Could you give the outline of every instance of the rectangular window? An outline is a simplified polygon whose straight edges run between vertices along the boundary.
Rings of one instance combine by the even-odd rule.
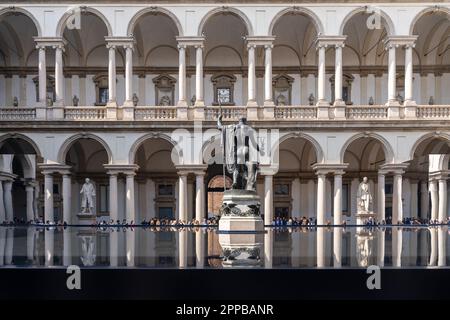
[[[289,218],[289,207],[275,207],[275,217],[285,218]]]
[[[171,196],[174,194],[173,189],[173,185],[171,184],[158,184],[158,195],[161,196]]]
[[[289,195],[289,184],[275,184],[274,189],[274,194],[277,195],[282,195],[284,196]]]
[[[99,88],[99,104],[107,104],[108,100],[108,88]]]
[[[231,89],[229,88],[218,88],[217,91],[218,102],[221,104],[229,104],[232,102],[231,95]]]

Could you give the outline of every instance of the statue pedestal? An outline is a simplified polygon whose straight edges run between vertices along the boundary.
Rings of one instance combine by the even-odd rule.
[[[222,264],[223,267],[257,267],[262,265],[262,261],[261,254],[263,245],[264,237],[262,233],[223,233],[219,235],[219,242],[222,248],[222,253],[223,257]]]
[[[79,213],[78,215],[77,213],[78,221],[79,221],[78,224],[83,225],[89,225],[96,224],[97,220],[97,219],[96,215],[89,213]]]
[[[245,190],[237,190],[234,189],[230,190],[226,190],[224,193],[222,206],[220,210],[221,217],[219,221],[219,232],[262,232],[264,229],[264,223],[260,215],[260,200],[255,191]]]
[[[372,218],[374,222],[376,218],[376,214],[374,212],[370,211],[358,211],[356,215],[356,224],[359,225],[365,225],[369,219],[370,218]]]

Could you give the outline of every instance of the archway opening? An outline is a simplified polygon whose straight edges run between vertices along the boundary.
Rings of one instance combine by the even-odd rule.
[[[356,222],[355,218],[357,211],[357,193],[359,185],[364,177],[368,177],[369,188],[372,198],[371,210],[376,213],[378,203],[377,198],[378,173],[382,165],[386,163],[386,156],[382,142],[372,137],[362,137],[351,142],[347,147],[344,154],[343,162],[349,164],[343,176],[342,202],[343,216],[351,222]],[[386,177],[385,184],[385,209],[386,217],[392,217],[392,198],[393,182],[391,177]]]
[[[37,216],[38,191],[35,190],[38,185],[37,172],[37,163],[41,161],[38,151],[32,144],[24,139],[19,137],[15,138],[8,138],[0,142],[0,176],[2,176],[0,183],[2,183],[3,208],[0,208],[5,215],[4,219],[8,221],[16,220],[16,222],[24,222],[32,220]]]
[[[109,178],[104,167],[104,165],[109,163],[109,159],[108,152],[100,142],[92,138],[79,138],[71,144],[65,155],[65,164],[71,167],[72,199],[72,212],[76,214],[81,212],[81,198],[80,191],[86,179],[88,177],[95,188],[95,193],[93,213],[98,217],[109,215]],[[55,214],[61,219],[62,209],[61,197],[62,181],[58,179],[54,181]]]

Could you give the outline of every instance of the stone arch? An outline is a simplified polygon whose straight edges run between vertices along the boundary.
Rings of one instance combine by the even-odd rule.
[[[450,9],[445,7],[440,7],[432,6],[434,7],[429,7],[419,12],[413,19],[410,25],[409,31],[409,35],[413,35],[415,25],[423,16],[429,13],[442,12],[446,14],[450,17]]]
[[[224,7],[219,7],[211,10],[203,17],[199,25],[197,34],[199,35],[197,36],[202,36],[203,31],[206,24],[210,18],[218,14],[225,13],[230,13],[240,18],[246,27],[247,31],[247,34],[250,36],[254,35],[253,27],[248,17],[241,11],[233,7],[229,7],[223,6]]]
[[[107,28],[108,36],[113,36],[113,33],[111,25],[108,19],[98,10],[94,8],[90,7],[84,7],[83,9],[79,8],[76,8],[82,12],[80,13],[86,12],[90,13],[96,16],[102,20],[106,27]],[[66,11],[58,22],[56,30],[56,36],[58,37],[62,37],[68,20],[74,13],[75,8],[71,7],[68,11]]]
[[[57,161],[62,164],[65,163],[67,153],[75,142],[80,139],[91,139],[96,141],[100,143],[103,147],[107,153],[108,157],[108,163],[111,163],[113,158],[111,149],[110,148],[108,144],[101,138],[94,134],[77,134],[70,137],[64,141],[59,150],[57,158]]]
[[[14,12],[18,12],[23,14],[30,18],[35,26],[37,31],[37,36],[40,37],[42,36],[42,29],[38,21],[35,16],[28,11],[22,8],[18,7],[8,7],[6,8],[0,9],[0,16],[6,13]]]
[[[183,163],[182,158],[182,153],[177,144],[177,142],[172,139],[169,135],[162,133],[149,133],[142,136],[135,141],[132,145],[130,149],[128,158],[129,160],[130,165],[131,164],[135,163],[136,159],[136,154],[139,148],[146,140],[151,139],[157,139],[159,138],[167,141],[171,144],[172,144],[177,155],[179,164]],[[178,163],[174,163],[175,166]]]
[[[1,147],[4,141],[8,139],[21,139],[25,141],[30,144],[36,153],[37,156],[41,158],[42,158],[42,154],[37,144],[29,137],[23,134],[15,133],[7,133],[7,134],[0,136],[0,147]]]
[[[317,163],[323,163],[324,161],[324,155],[323,150],[318,141],[311,136],[307,134],[300,132],[294,132],[285,135],[279,138],[278,145],[278,146],[285,141],[291,138],[302,138],[306,140],[311,143],[314,149],[316,155],[317,161]],[[274,152],[274,150],[271,151]]]
[[[231,46],[225,45],[219,45],[221,46],[216,46],[210,49],[206,54],[204,58],[204,63],[205,67],[207,64],[207,60],[210,54],[217,49],[222,48],[226,48],[231,50],[236,54],[240,61],[240,65],[243,66],[244,66],[243,58],[242,58],[240,54],[236,49]]]
[[[361,138],[372,138],[380,142],[383,148],[386,160],[385,163],[393,163],[394,159],[394,153],[393,149],[391,145],[385,138],[378,134],[374,133],[360,133],[355,135],[354,135],[347,140],[344,144],[340,151],[340,163],[343,163],[344,161],[345,152],[351,144],[353,142]]]
[[[418,139],[416,141],[412,147],[410,151],[409,158],[409,160],[413,160],[414,159],[414,155],[417,149],[420,145],[422,143],[427,140],[431,138],[441,138],[450,142],[450,135],[446,133],[438,132],[434,132],[432,133],[428,133],[423,135]]]
[[[339,35],[344,35],[344,29],[346,25],[351,19],[351,18],[360,13],[368,12],[367,11],[368,7],[364,6],[353,10],[345,16],[339,28]],[[391,36],[396,34],[394,24],[391,18],[387,13],[382,10],[379,10],[381,16],[385,23],[384,23],[388,36]]]
[[[180,22],[176,15],[170,11],[164,8],[158,7],[147,7],[137,12],[132,18],[128,24],[127,30],[127,34],[128,36],[132,36],[133,35],[133,31],[139,19],[140,18],[148,13],[159,13],[163,14],[167,16],[173,21],[176,26],[178,30],[178,35],[182,37],[184,33]]]
[[[269,35],[273,35],[273,30],[276,24],[285,14],[292,13],[297,13],[302,14],[307,17],[311,19],[315,27],[318,34],[322,34],[325,32],[324,29],[323,25],[319,17],[312,11],[306,8],[300,7],[291,7],[282,10],[275,15],[275,16],[272,20],[269,26],[268,33]]]

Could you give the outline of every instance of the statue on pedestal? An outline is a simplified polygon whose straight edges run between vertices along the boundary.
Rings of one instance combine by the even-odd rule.
[[[19,105],[18,100],[17,96],[16,95],[13,100],[13,105],[14,107],[18,107],[18,103]]]
[[[79,102],[79,97],[78,99],[77,95],[74,95],[72,100],[73,104],[73,106],[78,106]]]
[[[360,212],[369,213],[370,211],[370,207],[372,203],[372,197],[369,186],[367,177],[364,177],[362,182],[359,185],[357,195],[357,203],[358,213]]]
[[[86,178],[84,183],[80,192],[81,195],[82,193],[82,201],[81,205],[82,213],[85,214],[93,214],[94,202],[94,197],[96,196],[95,189],[94,185],[92,183],[89,178]]]
[[[133,103],[133,107],[134,106],[136,107],[139,101],[139,99],[136,93],[133,93],[132,99]]]

